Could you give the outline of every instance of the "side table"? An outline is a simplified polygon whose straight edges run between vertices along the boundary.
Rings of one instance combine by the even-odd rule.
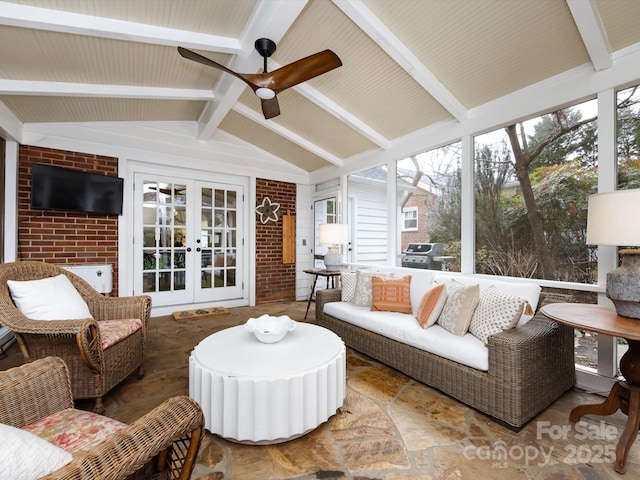
[[[328,271],[324,269],[308,269],[303,272],[309,274],[314,275],[314,277],[304,319],[308,318],[307,317],[311,302],[312,302],[318,277],[323,277],[327,278],[328,283],[328,287],[335,288],[335,278],[341,274],[341,271]]]
[[[628,416],[626,425],[616,447],[615,471],[621,474],[625,472],[625,463],[629,450],[637,435],[640,424],[640,320],[619,316],[615,310],[600,305],[586,304],[556,303],[542,307],[541,312],[550,319],[571,327],[624,338],[628,341],[629,348],[620,361],[620,370],[624,378],[614,384],[606,400],[599,404],[594,404],[577,406],[571,411],[569,420],[576,423],[585,414],[610,415],[620,409]]]

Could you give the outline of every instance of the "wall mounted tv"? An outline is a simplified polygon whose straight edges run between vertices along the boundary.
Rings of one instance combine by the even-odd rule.
[[[45,164],[32,163],[31,190],[31,209],[82,212],[109,215],[122,215],[123,189],[123,178],[79,171]]]

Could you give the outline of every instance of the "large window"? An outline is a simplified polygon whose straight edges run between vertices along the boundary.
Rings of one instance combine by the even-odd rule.
[[[352,232],[351,256],[352,262],[360,263],[384,265],[388,263],[388,235],[389,229],[387,191],[387,170],[385,166],[380,166],[350,175],[347,182],[348,196],[347,210],[348,214],[348,223]]]
[[[480,273],[593,284],[597,282],[597,272],[590,249],[585,242],[588,196],[597,191],[597,124],[596,101],[592,100],[482,135],[475,138],[475,225],[476,247],[475,270]]]
[[[460,271],[461,205],[461,143],[457,142],[397,161],[397,199],[398,211],[403,212],[398,254],[407,249],[409,243],[444,243],[443,259],[434,264],[447,270]],[[408,220],[413,219],[409,216],[415,212],[415,226],[410,229]]]

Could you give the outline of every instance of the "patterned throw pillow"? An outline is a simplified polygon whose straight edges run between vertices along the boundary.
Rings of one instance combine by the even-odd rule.
[[[389,278],[394,275],[385,274],[378,272],[370,272],[357,270],[356,275],[356,285],[352,301],[353,305],[370,307],[372,303],[372,292],[371,277],[375,275],[382,278]]]
[[[407,313],[412,313],[410,297],[410,290],[411,274],[400,278],[383,278],[376,276],[371,276],[372,292],[372,302],[371,311],[385,311]]]
[[[424,294],[421,301],[416,317],[421,327],[426,328],[432,325],[436,322],[444,307],[447,297],[447,292],[445,286],[434,281]]]
[[[468,330],[471,319],[475,309],[479,301],[479,284],[467,286],[453,279],[447,286],[447,299],[444,307],[440,315],[437,320],[438,324],[454,335],[463,336]]]
[[[492,284],[483,293],[480,298],[479,303],[472,317],[469,329],[470,332],[486,344],[489,336],[514,327],[522,315],[525,304],[525,300],[515,295],[502,291]]]
[[[355,290],[356,284],[356,272],[342,272],[340,281],[341,287],[341,300],[344,302],[352,302]]]

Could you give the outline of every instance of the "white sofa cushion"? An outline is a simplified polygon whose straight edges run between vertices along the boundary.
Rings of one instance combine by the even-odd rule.
[[[370,311],[368,307],[357,306],[347,302],[331,302],[324,304],[324,312],[341,320],[379,334],[473,368],[484,371],[488,371],[488,350],[478,338],[469,333],[462,336],[457,336],[448,332],[438,325],[433,325],[425,329],[420,326],[413,315],[403,313]]]

